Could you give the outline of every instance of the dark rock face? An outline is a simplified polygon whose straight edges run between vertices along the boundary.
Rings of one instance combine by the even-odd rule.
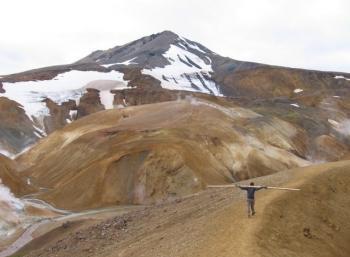
[[[137,88],[133,89],[128,89],[124,90],[112,91],[115,95],[114,100],[114,105],[121,106],[131,106],[147,104],[176,100],[177,98],[181,98],[181,96],[186,95],[182,92],[176,92],[168,90],[162,89],[154,89]]]
[[[99,111],[104,110],[104,106],[102,105],[99,94],[99,90],[95,89],[87,89],[87,92],[81,97],[80,102],[77,108],[78,112],[77,114],[77,118],[81,118],[82,117]]]
[[[160,81],[156,79],[149,75],[145,75],[141,73],[141,69],[137,68],[123,68],[119,70],[124,73],[124,80],[125,80],[129,81],[128,85],[129,87],[146,88],[153,88],[162,89]]]
[[[61,105],[57,104],[50,99],[45,99],[44,101],[49,110],[50,115],[44,117],[44,124],[46,133],[51,133],[58,129],[62,128],[64,126],[71,120],[70,113],[71,110],[76,110],[76,105],[75,101],[71,100],[68,101],[61,104]]]
[[[1,81],[0,82],[0,93],[5,93],[5,90],[3,89],[3,85]]]
[[[24,111],[18,103],[9,99],[5,97],[0,97],[0,143],[3,149],[1,149],[13,154],[14,154],[19,152],[28,146],[34,143],[38,140],[38,136],[34,132],[33,124]]]

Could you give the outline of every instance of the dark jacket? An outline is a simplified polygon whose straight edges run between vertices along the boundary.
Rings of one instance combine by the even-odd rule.
[[[252,200],[254,200],[255,196],[255,192],[266,187],[261,186],[263,187],[247,187],[239,186],[240,189],[248,191],[247,192],[247,199]]]

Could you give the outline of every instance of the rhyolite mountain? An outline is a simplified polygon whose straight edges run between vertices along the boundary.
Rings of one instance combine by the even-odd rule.
[[[338,159],[347,149],[349,130],[349,101],[350,74],[287,68],[235,60],[230,58],[221,56],[198,43],[184,38],[170,31],[165,31],[139,39],[127,44],[106,50],[98,50],[72,64],[48,67],[7,75],[1,75],[0,80],[0,151],[9,156],[17,154],[34,144],[40,139],[77,119],[102,110],[174,100],[190,95],[210,94],[218,98],[222,97],[240,106],[256,111],[262,115],[275,116],[292,123],[304,130],[310,139],[306,159]],[[314,145],[327,147],[318,148]]]
[[[265,192],[268,198],[258,203],[267,206],[255,219],[261,217],[259,228],[271,238],[269,233],[276,234],[270,225],[274,222],[279,230],[286,224],[290,224],[277,238],[280,245],[289,250],[295,234],[298,244],[312,238],[317,239],[311,252],[324,246],[324,242],[333,242],[323,253],[336,246],[347,246],[349,228],[336,229],[328,219],[343,225],[349,211],[346,187],[348,161],[312,166],[316,163],[350,159],[350,74],[296,69],[239,61],[217,54],[198,43],[184,38],[169,31],[165,31],[105,51],[99,50],[71,64],[42,68],[0,77],[0,189],[0,221],[0,240],[13,233],[14,238],[41,213],[42,217],[53,215],[69,215],[70,211],[90,210],[98,215],[95,209],[120,205],[150,205],[150,210],[162,205],[161,215],[152,216],[161,218],[154,227],[144,227],[145,230],[164,231],[162,217],[176,215],[176,221],[169,228],[195,223],[203,229],[203,234],[215,236],[215,250],[207,256],[215,255],[217,243],[223,240],[211,231],[225,231],[228,224],[241,220],[243,204],[236,201],[231,192],[214,194],[206,189],[208,184],[225,184],[253,178],[257,183],[302,188],[300,193]],[[46,252],[29,256],[78,256],[86,254],[85,241],[98,246],[99,241],[92,241],[104,234],[76,238],[79,221],[65,224],[61,227],[50,227],[58,220],[48,221],[49,234],[42,237],[43,242],[33,240],[33,249]],[[259,231],[251,228],[247,230],[245,220],[242,226],[230,227],[242,239],[253,238],[248,231]],[[259,238],[257,242],[270,252],[276,251]],[[60,246],[40,247],[56,239]],[[208,230],[209,220],[222,222]],[[172,240],[163,240],[164,234],[153,242],[179,242]],[[74,235],[72,247],[68,247],[64,238],[70,239]],[[197,215],[205,208],[205,219],[199,219]],[[231,239],[225,249],[235,241],[224,233],[222,237]],[[106,241],[119,242],[119,230],[117,240],[103,240],[103,246]],[[210,242],[204,239],[202,248]],[[308,205],[301,211],[297,206]],[[337,253],[329,256],[348,256]],[[319,216],[319,210],[328,216]],[[295,221],[305,220],[307,225]],[[78,248],[77,252],[64,252]],[[178,236],[184,235],[182,227]],[[293,239],[288,238],[292,230]],[[182,200],[186,205],[180,208]],[[226,206],[233,206],[234,212]],[[190,257],[197,254],[183,254]]]

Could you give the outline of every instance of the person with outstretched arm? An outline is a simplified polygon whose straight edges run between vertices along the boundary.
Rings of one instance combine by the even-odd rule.
[[[255,206],[255,192],[261,189],[267,189],[267,187],[266,186],[254,187],[254,183],[252,181],[250,184],[251,187],[245,186],[240,186],[238,187],[242,190],[246,190],[247,192],[247,201],[248,213],[248,217],[251,217],[251,215],[255,215],[256,212],[255,211],[254,204]]]

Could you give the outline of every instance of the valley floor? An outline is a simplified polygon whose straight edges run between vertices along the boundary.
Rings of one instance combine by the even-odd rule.
[[[255,184],[301,188],[301,191],[262,190],[256,193],[257,200],[256,205],[257,215],[252,218],[247,218],[246,209],[245,192],[235,188],[208,189],[198,194],[148,207],[142,207],[117,216],[110,213],[103,217],[103,221],[94,219],[89,222],[77,219],[52,227],[48,233],[39,236],[13,256],[50,257],[56,256],[93,257],[228,257],[237,256],[241,257],[270,256],[303,257],[350,256],[350,220],[350,199],[349,195],[350,171],[350,161],[344,161],[300,168],[254,179]]]

